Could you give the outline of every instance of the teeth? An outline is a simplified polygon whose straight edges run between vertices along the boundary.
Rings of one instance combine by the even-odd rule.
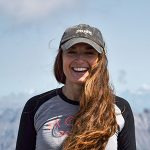
[[[85,68],[73,68],[73,70],[78,71],[87,71],[89,69]]]

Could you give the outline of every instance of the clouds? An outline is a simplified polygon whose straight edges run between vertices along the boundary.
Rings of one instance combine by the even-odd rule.
[[[147,93],[150,94],[150,84],[148,83],[144,83],[138,86],[138,87],[133,90],[130,90],[131,93],[138,94],[138,95],[147,94]],[[127,72],[124,70],[122,69],[118,71],[118,76],[117,80],[119,84],[124,86],[125,87],[124,91],[125,89],[126,91],[126,87],[129,91],[129,88],[127,88],[127,84],[128,84],[130,83],[126,81],[128,81],[127,76]]]
[[[73,14],[75,13],[80,16],[82,12],[83,15],[84,13],[84,17],[82,18],[86,17],[86,14],[91,15],[91,9],[93,14],[94,11],[96,15],[94,15],[94,17],[97,15],[103,16],[103,14],[106,18],[106,13],[108,16],[108,12],[111,12],[112,14],[112,10],[118,6],[119,3],[120,5],[120,1],[116,0],[106,1],[100,2],[102,1],[96,0],[95,0],[94,4],[93,1],[81,0],[83,1],[77,0],[0,0],[0,14],[4,15],[8,17],[14,17],[12,18],[19,22],[24,22],[31,21],[35,19],[38,19],[49,16],[50,15],[54,15],[55,12],[59,12],[62,16],[64,10],[65,11],[69,13],[66,14]],[[99,10],[99,6],[101,7]]]
[[[137,93],[138,95],[149,94],[150,92],[150,85],[148,84],[143,84],[134,92]]]
[[[63,6],[64,7],[68,6],[75,2],[75,0],[4,0],[0,0],[0,13],[2,13],[4,15],[15,18],[18,21],[25,22],[23,21],[28,21],[33,19],[37,19],[48,16],[48,15],[53,13],[54,11],[59,9]]]

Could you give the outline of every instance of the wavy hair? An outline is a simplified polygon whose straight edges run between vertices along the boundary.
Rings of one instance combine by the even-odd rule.
[[[118,127],[116,120],[114,104],[115,100],[115,98],[113,90],[109,83],[109,75],[107,67],[108,61],[104,50],[99,56],[99,60],[96,66],[95,66],[89,71],[90,73],[88,77],[87,78],[82,90],[82,94],[80,98],[80,108],[79,112],[75,115],[74,124],[70,134],[69,135],[66,139],[63,144],[63,150],[88,150],[86,149],[95,150],[104,150],[106,147],[109,138],[117,131]],[[54,73],[56,78],[58,82],[66,84],[65,83],[65,76],[63,72],[62,61],[62,51],[61,48],[56,58],[54,66]]]

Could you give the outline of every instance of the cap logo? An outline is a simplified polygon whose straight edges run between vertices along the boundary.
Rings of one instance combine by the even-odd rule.
[[[81,33],[88,34],[92,35],[92,32],[86,29],[87,30],[79,29],[75,31],[77,32],[75,33]]]

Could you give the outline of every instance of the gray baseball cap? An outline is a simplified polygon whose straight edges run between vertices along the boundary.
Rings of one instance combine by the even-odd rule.
[[[61,46],[62,50],[66,50],[70,48],[72,46],[78,43],[86,43],[90,45],[96,50],[100,53],[104,50],[105,46],[105,42],[104,41],[101,33],[100,30],[96,28],[86,24],[78,24],[80,25],[73,26],[66,29],[62,37],[60,43],[60,48]]]

